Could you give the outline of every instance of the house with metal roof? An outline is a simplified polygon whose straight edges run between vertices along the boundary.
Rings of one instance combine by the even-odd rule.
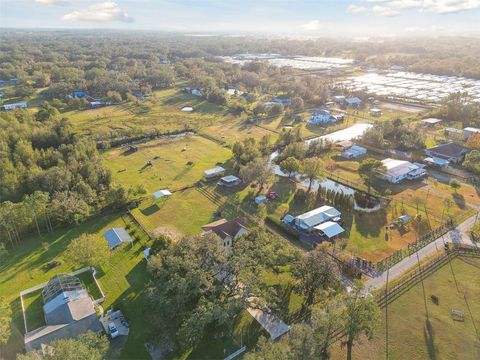
[[[366,155],[367,153],[367,149],[363,147],[356,145],[352,145],[351,147],[343,151],[340,155],[342,158],[347,159],[355,159],[360,158]]]
[[[337,117],[331,114],[328,110],[324,109],[318,109],[313,111],[312,110],[311,116],[308,122],[309,124],[320,125],[331,123],[334,123],[338,121]]]
[[[411,180],[415,180],[421,178],[427,174],[425,167],[425,165],[417,163],[412,163],[408,161],[403,160],[399,160],[388,158],[381,161],[384,166],[386,170],[379,174],[383,179],[392,183],[398,183],[406,179]]]
[[[322,207],[315,209],[303,214],[297,216],[294,221],[294,225],[300,229],[308,232],[313,231],[316,226],[325,222],[330,221],[340,221],[341,212],[333,207],[326,205],[322,206]]]
[[[42,291],[42,297],[44,302],[43,309],[45,321],[45,325],[25,334],[25,349],[29,351],[41,349],[42,344],[47,344],[53,340],[74,338],[88,331],[101,332],[102,328],[94,307],[93,301],[89,296],[87,291],[83,286],[77,277],[62,274],[56,276],[49,281]]]
[[[119,227],[115,228],[111,228],[106,232],[104,233],[104,237],[107,241],[109,246],[112,250],[118,246],[124,243],[131,242],[132,240],[130,236],[127,231],[123,228]]]

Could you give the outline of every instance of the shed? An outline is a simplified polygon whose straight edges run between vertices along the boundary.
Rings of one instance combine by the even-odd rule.
[[[341,157],[347,159],[352,159],[359,158],[367,154],[367,149],[363,147],[356,145],[354,145],[349,148],[345,150],[341,153]]]
[[[332,221],[328,221],[313,227],[317,230],[330,239],[335,237],[345,231],[338,223]]]
[[[289,214],[287,214],[283,217],[282,222],[283,222],[287,224],[291,224],[295,219],[295,217]]]
[[[233,186],[240,184],[241,180],[237,177],[233,175],[227,175],[229,176],[222,177],[218,183],[218,185],[230,187]]]
[[[435,125],[441,122],[442,122],[442,120],[437,118],[427,118],[422,120],[421,119],[421,123],[427,126]]]
[[[369,111],[370,115],[375,116],[381,116],[382,114],[382,110],[377,108],[373,108],[369,109]]]
[[[165,189],[161,190],[160,190],[153,193],[153,197],[156,199],[163,198],[161,197],[167,196],[171,196],[172,194],[169,190]]]
[[[225,169],[223,167],[217,166],[217,167],[210,169],[205,170],[204,172],[204,176],[207,178],[211,178],[222,175],[225,173]]]
[[[107,241],[110,248],[111,249],[113,249],[122,244],[127,242],[131,242],[132,240],[130,236],[127,231],[123,228],[119,227],[115,228],[111,228],[106,232],[104,233],[104,237]]]
[[[194,110],[192,106],[185,106],[181,108],[181,111],[184,112],[192,112]]]
[[[259,195],[257,196],[256,196],[254,200],[257,205],[259,205],[263,203],[267,202],[267,197],[264,195]]]

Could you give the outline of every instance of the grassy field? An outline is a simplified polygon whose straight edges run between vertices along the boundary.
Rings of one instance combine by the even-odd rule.
[[[197,97],[181,92],[180,87],[163,90],[154,92],[153,96],[144,101],[130,102],[101,108],[82,111],[71,111],[61,114],[70,119],[77,130],[84,134],[100,137],[108,137],[112,135],[133,134],[139,134],[154,130],[161,132],[166,132],[180,130],[187,128],[199,129],[213,124],[224,118],[231,118],[225,107],[215,105]],[[194,106],[194,112],[184,112],[180,111],[183,106]]]
[[[271,136],[273,142],[278,136],[277,132],[274,130],[255,125],[247,122],[245,117],[239,117],[237,118],[226,118],[201,130],[204,132],[227,143],[231,144],[239,140],[251,137],[260,140],[263,136],[267,135]]]
[[[210,223],[216,219],[215,214],[219,206],[215,204],[199,192],[194,188],[183,191],[176,192],[170,197],[154,201],[146,201],[141,204],[139,208],[133,210],[132,213],[151,234],[165,233],[177,239],[183,235],[197,233],[201,231],[201,226]]]
[[[105,230],[113,226],[126,226],[118,214],[99,216],[79,226],[68,229],[59,229],[42,237],[34,236],[24,240],[20,248],[10,249],[10,254],[6,261],[0,265],[0,293],[5,296],[10,303],[13,311],[13,324],[12,335],[3,353],[6,359],[14,359],[16,353],[21,352],[23,348],[23,337],[24,329],[19,297],[20,291],[47,281],[57,274],[70,272],[80,268],[64,257],[64,251],[70,242],[83,233],[93,233],[101,236]],[[143,345],[147,329],[143,312],[143,289],[148,277],[144,266],[142,246],[147,242],[144,236],[140,241],[136,242],[133,247],[122,247],[112,252],[106,263],[98,271],[97,278],[106,296],[103,306],[105,310],[113,306],[122,308],[131,327],[131,332],[125,348],[122,354],[122,358],[149,359]],[[27,311],[29,330],[43,324],[42,302],[39,291],[24,298]],[[60,266],[47,271],[44,265],[54,260],[62,262]],[[90,280],[86,277],[81,277],[88,289],[95,293],[89,284]]]
[[[480,258],[457,258],[451,261],[451,267],[447,264],[426,279],[409,290],[386,308],[382,310],[382,315],[375,338],[371,341],[362,338],[361,343],[354,347],[353,359],[385,359],[388,350],[388,359],[407,359],[411,360],[432,359],[458,359],[471,360],[480,358],[480,305],[477,300],[480,295],[480,283],[478,279],[480,268]],[[454,321],[451,316],[451,309],[461,310],[465,315],[465,321]],[[333,359],[345,359],[345,350],[338,346],[333,349]],[[439,305],[434,304],[430,298],[431,294],[439,297]]]
[[[112,171],[114,182],[128,186],[143,185],[147,191],[149,196],[155,191],[166,188],[173,190],[182,188],[193,184],[202,179],[205,170],[215,167],[217,162],[225,163],[232,155],[230,150],[200,136],[188,136],[172,139],[155,140],[139,144],[137,152],[129,152],[126,147],[116,148],[103,153],[103,164]],[[148,160],[152,160],[153,166],[145,167]],[[193,165],[187,165],[190,161]]]

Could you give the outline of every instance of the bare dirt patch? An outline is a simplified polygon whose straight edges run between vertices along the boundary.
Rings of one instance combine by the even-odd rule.
[[[404,112],[412,114],[414,114],[426,111],[429,109],[423,107],[396,103],[382,102],[379,106],[380,108],[387,109]]]
[[[160,227],[162,226],[155,228],[153,231],[153,235],[156,237],[160,235],[166,235],[173,239],[175,241],[177,241],[181,239],[183,235],[179,232],[175,230],[171,229],[167,227]]]

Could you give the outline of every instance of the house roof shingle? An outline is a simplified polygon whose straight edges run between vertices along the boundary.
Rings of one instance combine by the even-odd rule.
[[[203,226],[202,225],[202,229],[207,232],[212,231],[222,239],[224,239],[228,236],[235,237],[242,228],[246,230],[246,218],[238,218],[233,220],[227,221],[226,219],[222,219]]]

